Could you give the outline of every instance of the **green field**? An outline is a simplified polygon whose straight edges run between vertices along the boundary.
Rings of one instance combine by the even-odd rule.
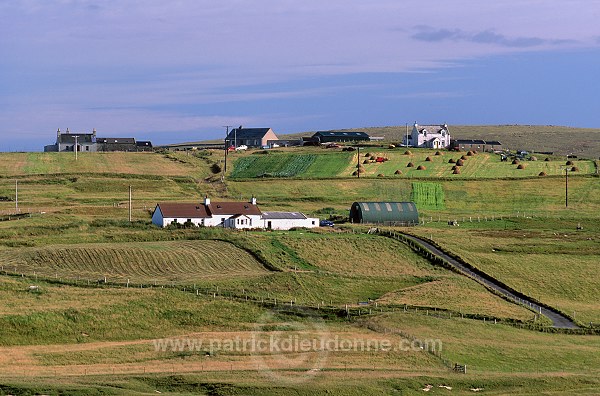
[[[537,160],[526,160],[514,165],[511,161],[501,163],[499,154],[479,153],[471,156],[464,152],[453,152],[422,149],[411,149],[410,154],[405,154],[405,150],[397,148],[393,149],[373,148],[362,149],[361,154],[335,151],[323,153],[324,149],[306,148],[288,148],[286,153],[282,150],[270,152],[266,151],[255,152],[241,157],[234,161],[234,168],[230,175],[233,179],[271,177],[312,179],[341,177],[346,178],[351,177],[358,162],[362,167],[361,177],[426,178],[463,179],[536,178],[542,172],[549,176],[564,175],[565,159],[553,156],[538,155]],[[592,160],[574,160],[569,169],[576,167],[577,171],[570,174],[587,175],[596,173],[596,166]],[[454,174],[452,168],[455,164],[448,161],[456,161],[462,158],[464,163],[460,168],[460,174]],[[386,162],[375,162],[376,157],[387,158]],[[518,170],[518,164],[525,168]]]
[[[502,282],[573,317],[583,328],[599,328],[598,280],[600,184],[593,161],[577,160],[578,171],[569,174],[569,208],[565,207],[564,157],[540,157],[521,170],[491,154],[479,153],[466,159],[460,175],[451,175],[448,160],[464,154],[418,150],[406,156],[404,150],[371,147],[359,153],[311,147],[232,154],[224,184],[211,168],[220,162],[222,153],[198,152],[81,155],[77,162],[61,153],[0,153],[0,266],[0,394],[267,394],[278,395],[357,394],[423,394],[429,384],[431,393],[474,394],[473,388],[484,394],[598,394],[600,336],[551,333],[520,328],[524,324],[549,331],[549,321],[492,293],[475,281],[440,267],[396,240],[366,233],[367,228],[342,223],[353,201],[416,201],[422,225],[402,230],[426,237]],[[205,194],[220,200],[240,200],[255,195],[262,210],[294,210],[317,216],[340,215],[333,229],[239,232],[220,229],[159,229],[149,222],[156,202],[200,200]],[[259,336],[392,341],[439,340],[444,346],[435,355],[426,349],[384,351],[333,350],[317,369],[313,364],[319,353],[273,352],[258,354],[236,350],[156,351],[153,342],[161,338],[223,339],[248,338],[259,326]],[[388,157],[388,162],[362,164],[365,170],[360,179],[350,176],[368,149],[370,155]],[[133,222],[127,222],[129,185],[133,191]],[[450,371],[453,363],[468,365],[467,375]],[[15,179],[18,184],[20,217],[15,218]],[[268,371],[258,366],[257,360],[268,363]],[[456,220],[460,226],[449,226],[447,220]],[[543,169],[549,176],[536,176]]]

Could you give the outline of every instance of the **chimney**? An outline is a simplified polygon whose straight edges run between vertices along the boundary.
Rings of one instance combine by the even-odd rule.
[[[94,138],[96,135],[96,130],[97,129],[93,128],[92,135]]]
[[[238,129],[239,130],[241,130],[243,127],[241,124]]]
[[[256,205],[257,204],[257,200],[255,196],[252,196],[251,201],[250,199],[250,203],[253,205]]]
[[[70,134],[69,129],[67,126],[66,133],[69,134],[69,132]]]
[[[59,139],[61,134],[60,128],[58,128],[57,131],[57,139]]]
[[[204,199],[204,205],[210,205],[210,198],[206,195]]]

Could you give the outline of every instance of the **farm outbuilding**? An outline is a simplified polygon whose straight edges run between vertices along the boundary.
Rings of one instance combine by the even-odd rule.
[[[419,221],[417,208],[415,202],[354,202],[350,210],[350,221],[353,223],[368,223],[390,225],[417,225]]]

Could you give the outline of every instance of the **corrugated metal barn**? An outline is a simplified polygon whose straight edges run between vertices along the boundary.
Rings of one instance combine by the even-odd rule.
[[[417,225],[419,221],[417,208],[415,202],[354,202],[350,210],[350,221],[353,223],[368,223],[388,225]]]

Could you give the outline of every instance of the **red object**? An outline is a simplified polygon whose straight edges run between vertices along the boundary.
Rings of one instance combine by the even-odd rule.
[[[228,146],[228,151],[231,151],[229,152],[234,151],[235,151],[235,147],[234,146],[230,146],[229,148]]]
[[[377,157],[376,160],[376,162],[381,163],[387,161],[387,158],[381,157]]]

